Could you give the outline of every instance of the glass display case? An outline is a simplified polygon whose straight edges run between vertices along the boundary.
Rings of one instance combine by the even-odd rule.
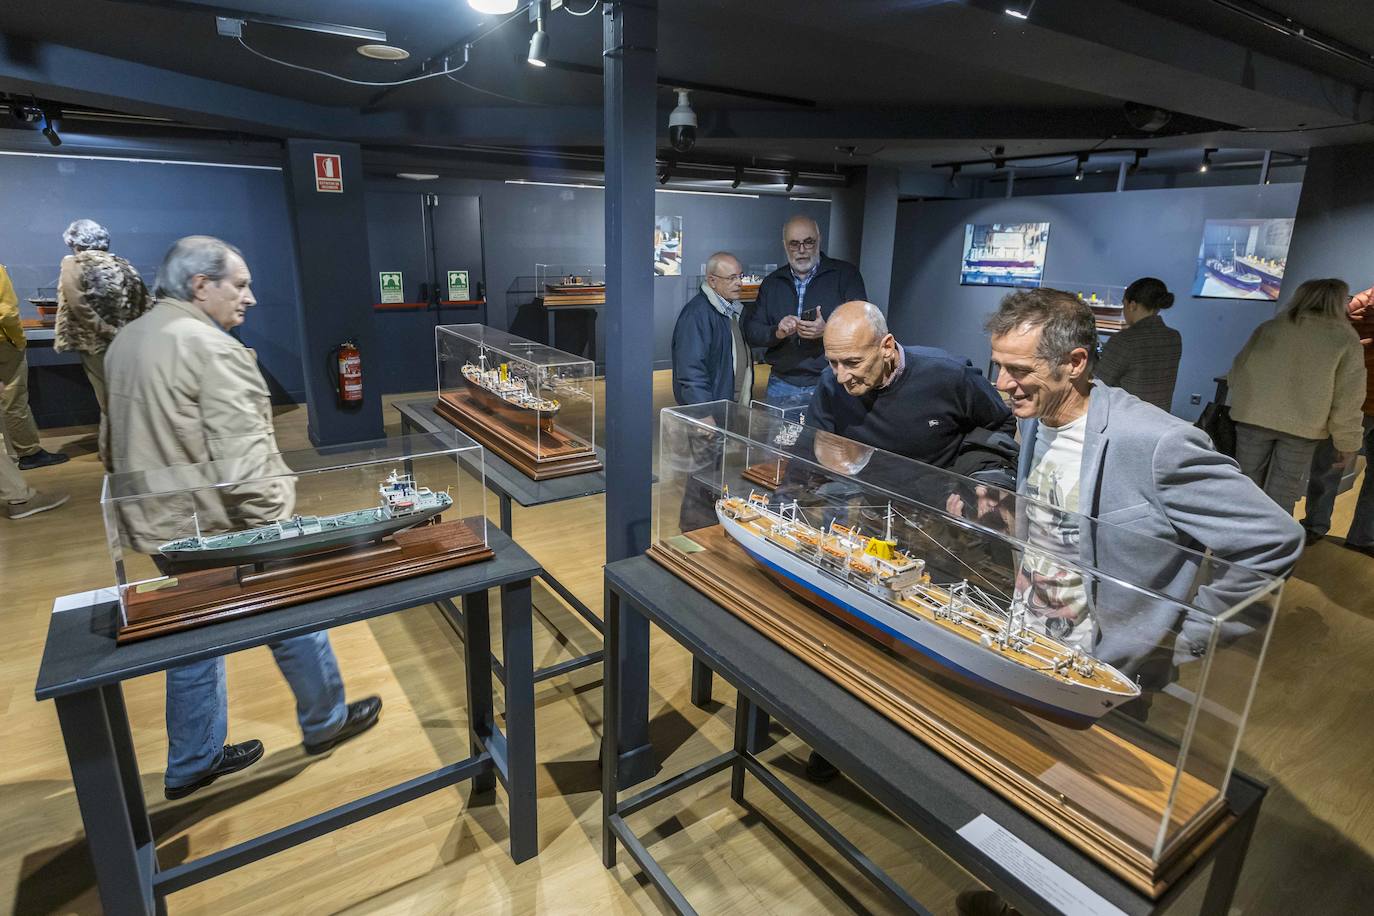
[[[544,301],[546,306],[566,305],[582,305],[604,303],[606,284],[605,265],[580,262],[546,264],[536,263],[534,269],[535,275],[536,297]]]
[[[836,681],[1149,895],[1158,895],[1230,817],[1223,798],[1258,679],[1283,582],[1118,525],[1107,524],[800,424],[783,412],[717,402],[663,410],[651,557]]]
[[[475,562],[491,556],[486,537],[483,447],[455,430],[315,450],[274,451],[270,440],[223,441],[216,447],[222,457],[209,462],[106,475],[101,502],[120,601],[119,641],[136,640]]]
[[[739,302],[756,302],[759,287],[763,279],[778,268],[777,263],[752,263],[744,267]],[[692,275],[687,286],[684,302],[688,301],[696,295],[705,279],[704,271],[705,267],[704,263],[698,266],[702,272]]]
[[[437,326],[435,337],[438,395],[435,411],[536,481],[601,468],[595,453],[596,400],[594,362],[499,330],[475,324]]]
[[[1102,334],[1113,334],[1125,327],[1123,308],[1125,286],[1106,284],[1063,281],[1044,281],[1041,286],[1062,290],[1077,295],[1079,299],[1089,305],[1095,315],[1098,331]]]

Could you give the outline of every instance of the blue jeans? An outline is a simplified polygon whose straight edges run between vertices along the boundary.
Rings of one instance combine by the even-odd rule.
[[[194,783],[217,764],[227,739],[228,721],[227,691],[223,656],[167,670],[166,675],[166,727],[169,741],[168,758],[164,779],[166,787],[178,787]],[[344,688],[327,633],[322,632],[285,640],[270,646],[278,666],[296,696],[298,721],[306,743],[318,743],[329,739],[343,726],[347,713]]]
[[[1301,524],[1312,534],[1324,536],[1330,529],[1332,515],[1342,472],[1332,467],[1335,457],[1335,447],[1329,438],[1319,447],[1313,459],[1306,499],[1305,516]],[[1374,416],[1365,415],[1364,420],[1364,438],[1363,447],[1367,462],[1363,484],[1357,497],[1355,510],[1345,543],[1357,546],[1374,546],[1374,466],[1369,463],[1374,460]]]
[[[804,408],[809,405],[816,386],[799,386],[770,375],[765,394],[765,401],[772,406],[784,409],[798,406]]]

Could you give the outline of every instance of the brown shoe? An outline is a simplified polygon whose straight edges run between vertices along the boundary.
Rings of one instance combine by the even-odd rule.
[[[7,508],[7,515],[9,519],[16,520],[28,517],[46,511],[57,508],[66,503],[70,498],[69,494],[60,492],[47,493],[36,491],[27,501],[16,503],[10,503]]]

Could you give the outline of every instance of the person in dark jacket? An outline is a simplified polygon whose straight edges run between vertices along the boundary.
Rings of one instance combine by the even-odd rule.
[[[1097,366],[1096,377],[1105,384],[1121,388],[1140,399],[1170,412],[1181,354],[1181,334],[1164,323],[1159,311],[1172,307],[1175,298],[1162,281],[1152,277],[1135,280],[1126,290],[1123,297],[1125,328],[1111,337],[1103,348]]]
[[[825,256],[821,249],[821,233],[814,218],[794,215],[783,227],[783,239],[788,264],[763,279],[754,305],[746,311],[743,321],[744,336],[751,346],[766,348],[765,360],[772,366],[765,399],[775,406],[790,407],[807,405],[826,365],[822,342],[826,321],[841,303],[868,298],[859,269],[847,262]]]
[[[740,261],[728,252],[716,252],[707,260],[705,277],[698,292],[679,313],[672,339],[673,391],[676,404],[691,404],[725,399],[747,406],[753,394],[753,356],[740,327],[740,295],[742,272]]]

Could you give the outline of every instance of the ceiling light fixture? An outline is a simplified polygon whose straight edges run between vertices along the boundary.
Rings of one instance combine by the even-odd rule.
[[[738,189],[743,181],[744,174],[744,170],[742,166],[736,166],[734,173],[734,178],[731,184],[731,189]]]
[[[660,185],[666,185],[671,178],[675,164],[674,160],[666,160],[659,178]]]
[[[1144,149],[1135,149],[1133,160],[1129,166],[1127,172],[1128,175],[1134,175],[1138,172],[1142,159],[1149,153]]]
[[[785,189],[788,193],[792,192],[799,177],[799,170],[793,169],[789,174],[785,185]]]
[[[1005,14],[1023,20],[1028,20],[1035,4],[1036,0],[1023,0],[1019,2],[1008,3],[1004,9]]]
[[[961,170],[961,166],[957,164],[952,165],[949,180],[949,184],[954,185]]]
[[[383,44],[365,44],[356,48],[357,53],[370,59],[388,61],[398,61],[410,58],[410,52],[402,48]]]
[[[422,181],[435,180],[440,177],[438,174],[430,173],[398,172],[395,177],[415,181]]]
[[[1218,150],[1210,148],[1208,149],[1204,149],[1201,163],[1199,167],[1199,172],[1204,173],[1208,172],[1210,167],[1212,154]]]
[[[555,182],[534,180],[516,179],[508,179],[503,183],[518,185],[539,186],[603,190],[605,189],[602,185],[579,183]]]
[[[722,191],[713,191],[682,189],[674,189],[660,188],[655,189],[656,193],[662,193],[685,194],[707,196],[718,196],[731,198],[748,199],[759,199],[760,195],[755,193]]]
[[[499,15],[514,13],[519,4],[519,0],[468,0],[468,5],[474,10],[482,14]]]
[[[535,23],[535,30],[531,37],[526,60],[532,66],[543,68],[547,66],[547,55],[549,43],[548,35],[544,27],[545,19],[549,12],[549,0],[536,0],[529,5],[530,20]]]
[[[1075,181],[1082,181],[1084,177],[1084,167],[1088,160],[1088,156],[1085,152],[1077,155],[1077,163],[1073,177]]]

